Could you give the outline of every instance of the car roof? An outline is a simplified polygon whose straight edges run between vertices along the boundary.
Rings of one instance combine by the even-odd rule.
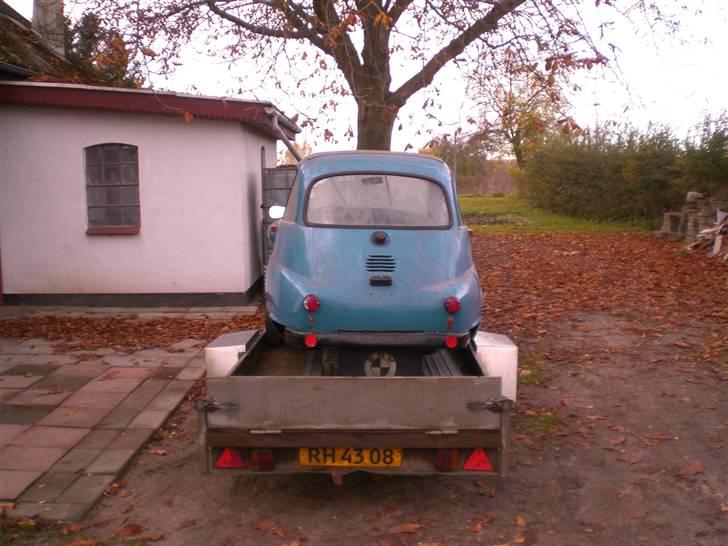
[[[428,155],[411,153],[380,151],[343,151],[319,153],[308,156],[299,162],[298,167],[304,186],[320,177],[338,174],[358,172],[386,173],[408,175],[427,178],[442,182],[451,190],[451,178],[448,166],[439,158]]]

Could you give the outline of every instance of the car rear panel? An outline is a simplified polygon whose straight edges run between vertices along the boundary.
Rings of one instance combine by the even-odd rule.
[[[266,282],[267,302],[272,319],[295,330],[325,332],[371,330],[383,331],[464,332],[478,324],[481,306],[478,279],[471,261],[469,237],[465,229],[458,227],[440,230],[400,229],[325,228],[300,226],[293,223],[281,222]],[[442,303],[449,295],[461,299],[461,311],[454,315],[450,325]],[[311,315],[303,309],[302,300],[306,294],[315,294],[321,298],[321,308]],[[384,231],[388,237],[387,245],[378,245],[371,242],[374,231]],[[372,286],[373,278],[391,280],[391,285]]]

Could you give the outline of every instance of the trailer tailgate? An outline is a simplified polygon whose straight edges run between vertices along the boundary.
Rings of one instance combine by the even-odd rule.
[[[501,379],[497,377],[283,377],[230,376],[208,379],[208,396],[215,409],[207,414],[208,428],[240,429],[264,432],[292,431],[380,430],[425,431],[449,433],[462,429],[497,430],[501,428],[501,415],[498,410],[501,391]]]

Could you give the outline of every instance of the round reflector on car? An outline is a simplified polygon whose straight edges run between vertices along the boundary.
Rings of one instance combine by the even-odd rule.
[[[316,312],[320,307],[320,299],[314,295],[310,294],[305,296],[303,300],[303,305],[304,309],[310,312]]]
[[[452,314],[456,313],[460,310],[461,306],[459,301],[455,296],[451,296],[446,298],[444,302],[444,306],[447,312]]]

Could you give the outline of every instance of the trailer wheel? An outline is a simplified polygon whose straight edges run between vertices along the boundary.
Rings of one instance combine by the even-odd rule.
[[[283,335],[282,328],[273,321],[270,316],[266,314],[265,319],[265,335],[266,339],[271,346],[282,346],[284,343],[284,339]]]

